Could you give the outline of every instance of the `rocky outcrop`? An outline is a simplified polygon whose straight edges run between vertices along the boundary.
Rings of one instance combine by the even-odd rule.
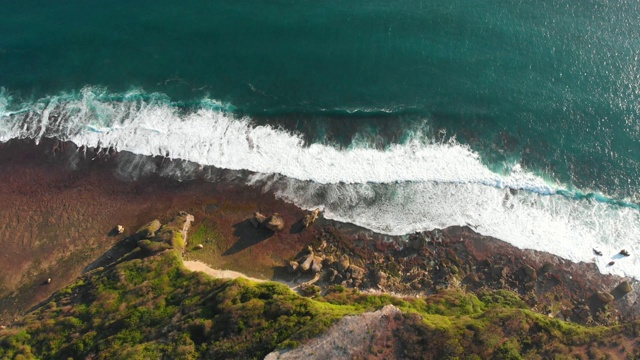
[[[302,222],[304,227],[307,228],[311,225],[317,220],[320,210],[321,209],[316,209],[310,214],[305,215]]]
[[[253,217],[250,220],[250,221],[255,228],[259,228],[262,224],[264,224],[267,219],[267,217],[261,213],[259,212],[255,212]]]
[[[289,273],[295,273],[298,269],[299,265],[298,262],[294,261],[289,261],[287,265],[287,269]]]
[[[343,272],[346,271],[350,264],[350,262],[349,257],[345,254],[343,254],[338,261],[336,267],[337,265],[337,269],[339,272]]]
[[[394,348],[392,335],[404,317],[401,311],[392,305],[388,305],[377,311],[355,316],[346,316],[337,322],[327,331],[320,336],[309,341],[294,349],[275,351],[266,356],[264,360],[307,359],[353,359],[362,358],[385,359],[397,357],[399,350]],[[375,353],[371,353],[373,344],[383,345]]]
[[[285,226],[285,222],[281,215],[277,213],[274,213],[268,220],[268,221],[264,223],[264,226],[268,229],[275,232],[283,230]]]
[[[134,239],[139,240],[146,239],[150,239],[154,237],[156,233],[162,226],[161,222],[157,219],[156,219],[146,224],[136,231],[136,232],[133,236]]]
[[[365,276],[366,272],[366,270],[362,268],[355,265],[351,264],[348,269],[350,274],[352,278],[359,280],[360,280]]]
[[[194,219],[194,216],[182,211],[168,223],[160,227],[159,229],[151,239],[145,239],[138,241],[138,244],[142,249],[152,253],[156,253],[171,248],[173,248],[183,253],[187,245],[187,233]],[[154,220],[147,225],[153,225],[146,229],[146,231],[152,231],[159,223]]]
[[[596,294],[597,299],[604,304],[607,304],[613,301],[614,300],[614,296],[611,294],[606,292],[600,291],[599,290]]]
[[[621,294],[626,294],[632,291],[632,289],[631,285],[629,281],[626,280],[622,282],[613,290]]]

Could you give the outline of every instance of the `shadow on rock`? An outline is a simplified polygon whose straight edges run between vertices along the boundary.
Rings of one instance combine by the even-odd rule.
[[[223,253],[223,256],[233,255],[261,242],[271,237],[274,233],[272,231],[262,227],[255,228],[250,220],[246,220],[233,225],[234,231],[233,235],[239,238],[239,240]]]
[[[300,220],[293,224],[290,229],[289,233],[292,234],[297,234],[302,232],[305,228],[304,224],[303,223],[303,219],[300,219]]]
[[[81,272],[84,274],[95,269],[100,267],[104,267],[113,263],[119,260],[125,255],[133,250],[137,245],[135,241],[131,238],[127,238],[117,243],[98,258],[84,268]]]

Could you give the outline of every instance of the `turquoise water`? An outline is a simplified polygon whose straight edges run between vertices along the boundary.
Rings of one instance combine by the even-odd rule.
[[[280,1],[242,3],[227,1],[189,1],[182,3],[163,1],[67,1],[57,4],[39,1],[5,1],[0,16],[0,83],[14,98],[33,99],[98,85],[116,93],[136,88],[163,93],[173,101],[197,101],[206,97],[233,104],[239,113],[254,117],[258,123],[274,123],[303,133],[311,139],[348,146],[357,132],[378,146],[401,141],[408,131],[422,131],[432,138],[444,133],[472,146],[495,171],[502,171],[510,161],[518,161],[530,170],[564,184],[633,200],[640,184],[640,135],[638,115],[640,72],[640,10],[637,2],[571,1],[544,1],[534,2],[484,0],[475,2],[389,1],[350,2]]]
[[[326,217],[352,222],[383,233],[398,234],[444,226],[471,224],[482,233],[502,238],[518,246],[550,251],[573,260],[592,261],[592,246],[617,253],[621,247],[640,253],[640,113],[640,4],[636,1],[504,0],[452,1],[270,1],[266,2],[196,1],[58,1],[9,0],[0,5],[0,139],[57,137],[91,146],[112,147],[142,155],[159,155],[223,168],[258,172],[252,182],[273,191],[276,195],[305,208],[324,207]],[[604,256],[598,264],[604,271],[640,277],[640,259],[622,259],[611,269]]]

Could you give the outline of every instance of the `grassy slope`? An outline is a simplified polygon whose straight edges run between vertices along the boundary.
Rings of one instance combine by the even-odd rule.
[[[405,312],[405,325],[394,336],[402,342],[405,358],[493,357],[506,359],[575,356],[616,355],[634,344],[629,340],[637,331],[637,325],[611,328],[596,327],[588,328],[552,319],[529,311],[515,294],[504,291],[469,294],[459,291],[448,291],[421,299],[402,299],[386,295],[369,295],[336,287],[328,295],[311,299],[299,296],[282,285],[274,283],[255,283],[245,280],[225,281],[183,269],[180,255],[172,249],[147,258],[137,249],[111,268],[97,270],[82,277],[77,282],[55,294],[46,305],[26,316],[18,325],[0,333],[0,359],[57,358],[140,359],[169,358],[192,359],[240,359],[261,358],[275,349],[295,346],[301,341],[318,335],[343,316],[377,309],[387,304],[394,304]]]

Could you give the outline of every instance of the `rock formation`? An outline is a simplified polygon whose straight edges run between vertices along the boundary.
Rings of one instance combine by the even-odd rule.
[[[316,221],[318,217],[320,211],[321,210],[317,208],[310,214],[305,215],[303,219],[303,225],[306,229],[308,227]]]
[[[262,224],[264,224],[267,218],[266,216],[259,212],[255,212],[253,217],[250,220],[250,221],[255,228],[259,228]]]
[[[614,300],[614,296],[609,293],[601,291],[599,291],[596,294],[596,298],[597,296],[598,300],[605,304],[607,304],[613,301]]]
[[[617,291],[623,294],[626,294],[632,291],[632,289],[631,285],[629,281],[622,281],[615,289],[615,291]]]
[[[161,228],[162,224],[158,219],[156,219],[146,224],[139,229],[137,231],[133,236],[136,240],[149,239],[153,238],[158,230]]]
[[[268,220],[268,221],[264,223],[266,228],[274,232],[281,231],[284,229],[285,225],[284,219],[277,213],[274,213]]]

